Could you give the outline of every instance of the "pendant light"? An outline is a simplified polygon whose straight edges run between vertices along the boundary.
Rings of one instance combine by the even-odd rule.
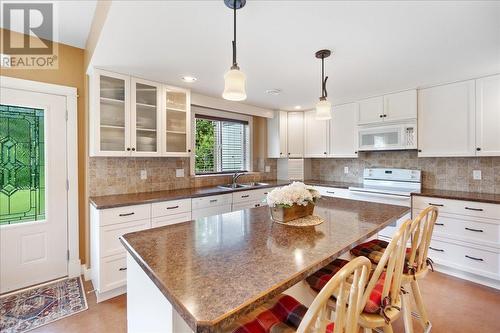
[[[234,101],[241,101],[246,99],[247,95],[246,96],[245,85],[246,77],[244,73],[240,69],[237,63],[236,56],[236,10],[242,8],[246,4],[246,0],[223,0],[226,6],[233,10],[234,22],[233,21],[234,27],[233,25],[234,38],[232,42],[233,58],[233,62],[231,67],[229,71],[225,74],[224,78],[225,82],[224,90],[222,96],[224,99]]]
[[[332,105],[327,99],[327,93],[326,86],[328,75],[325,79],[324,72],[324,59],[331,55],[331,51],[326,49],[322,49],[324,50],[316,51],[315,57],[321,59],[322,65],[322,93],[318,103],[316,105],[316,109],[315,118],[318,120],[327,120],[331,119],[331,111]]]

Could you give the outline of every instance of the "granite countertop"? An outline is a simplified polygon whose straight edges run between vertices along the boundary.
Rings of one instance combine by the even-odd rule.
[[[315,227],[296,228],[272,223],[268,207],[254,208],[143,231],[126,234],[120,238],[125,247],[194,332],[215,332],[229,324],[238,317],[292,286],[407,213],[410,208],[335,198],[321,198],[318,203],[314,213],[325,218],[325,222]]]
[[[422,189],[420,193],[412,193],[412,195],[417,196],[422,196],[440,198],[458,200],[470,201],[490,203],[496,204],[500,204],[500,194],[486,193],[471,192],[461,191],[456,191],[433,189]]]

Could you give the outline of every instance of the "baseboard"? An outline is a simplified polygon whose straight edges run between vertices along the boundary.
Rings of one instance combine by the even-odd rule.
[[[75,260],[70,260],[68,263],[68,277],[73,278],[71,277],[76,277],[80,276],[81,272],[81,264],[80,259],[73,259]]]
[[[438,272],[456,277],[461,279],[470,281],[479,284],[499,290],[500,290],[500,281],[481,276],[445,266],[435,263],[433,268]]]
[[[126,285],[108,291],[106,292],[99,293],[96,289],[95,293],[96,295],[96,299],[97,303],[103,302],[104,301],[115,297],[126,293],[127,291],[127,287]]]
[[[81,273],[79,274],[83,275],[85,281],[89,281],[91,278],[91,269],[86,267],[86,265],[81,265]]]

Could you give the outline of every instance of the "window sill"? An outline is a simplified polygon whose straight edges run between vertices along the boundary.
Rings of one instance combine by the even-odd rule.
[[[216,173],[212,174],[206,174],[192,175],[196,178],[201,178],[220,177],[230,177],[235,173]],[[248,171],[243,174],[243,176],[248,175],[257,175],[262,173],[260,172]]]

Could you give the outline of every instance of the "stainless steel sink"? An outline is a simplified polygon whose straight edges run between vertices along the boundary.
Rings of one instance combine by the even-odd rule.
[[[240,184],[225,184],[221,185],[216,186],[223,189],[233,189],[249,187],[248,185]]]
[[[254,187],[265,186],[269,185],[268,183],[258,182],[252,182],[250,183],[244,183],[243,185],[250,187]]]

